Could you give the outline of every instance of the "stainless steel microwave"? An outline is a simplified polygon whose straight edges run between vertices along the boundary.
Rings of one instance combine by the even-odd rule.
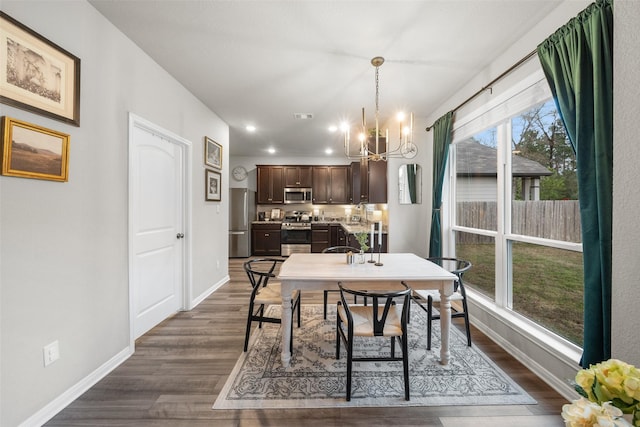
[[[303,203],[312,203],[312,188],[284,188],[284,204]]]

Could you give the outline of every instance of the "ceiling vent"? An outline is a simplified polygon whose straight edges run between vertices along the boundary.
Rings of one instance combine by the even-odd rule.
[[[313,118],[313,114],[309,113],[294,113],[295,120],[296,119],[304,120],[308,119],[312,119]]]

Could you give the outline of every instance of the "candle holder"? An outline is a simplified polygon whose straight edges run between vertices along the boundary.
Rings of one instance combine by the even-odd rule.
[[[370,263],[374,263],[375,262],[373,258],[374,250],[374,249],[373,245],[372,245],[370,253],[371,253],[370,259],[366,262]]]
[[[379,245],[378,252],[378,261],[373,265],[378,266],[383,266],[383,264],[380,260],[380,256],[381,250],[382,245]]]

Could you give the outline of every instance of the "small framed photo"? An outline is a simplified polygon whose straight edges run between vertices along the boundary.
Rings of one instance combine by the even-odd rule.
[[[222,169],[222,146],[211,139],[205,136],[205,151],[204,156],[206,165],[219,169]]]
[[[0,102],[73,125],[80,126],[80,59],[45,38],[4,13],[0,11],[0,83]]]
[[[18,177],[67,182],[68,178],[68,164],[70,135],[4,116],[2,120],[2,175]]]
[[[205,196],[206,201],[221,201],[221,173],[207,169],[205,171]]]

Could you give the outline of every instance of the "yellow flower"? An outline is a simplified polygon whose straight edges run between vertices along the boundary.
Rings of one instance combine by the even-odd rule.
[[[577,372],[575,380],[577,384],[587,393],[587,397],[592,401],[596,401],[593,391],[593,387],[595,380],[595,373],[593,369],[584,369]]]
[[[582,398],[571,403],[563,405],[562,410],[562,417],[567,427],[616,427],[629,426],[626,422],[618,417],[622,416],[622,412],[608,403],[606,403],[601,406],[595,403]]]
[[[640,371],[637,369],[633,369],[630,375],[625,379],[624,384],[624,390],[625,394],[631,398],[637,400],[635,401],[640,401]]]

